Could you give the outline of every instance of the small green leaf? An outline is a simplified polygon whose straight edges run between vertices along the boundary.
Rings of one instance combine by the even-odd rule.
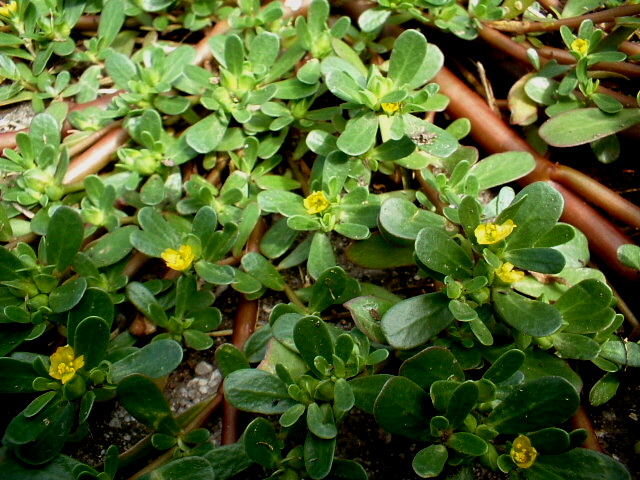
[[[475,456],[481,456],[488,452],[488,444],[480,437],[471,433],[465,432],[454,432],[446,441],[446,446],[464,455]]]
[[[471,275],[471,271],[473,267],[473,263],[469,255],[444,229],[431,226],[425,226],[419,233],[416,239],[415,245],[416,255],[420,262],[433,271],[459,279],[467,278]]]
[[[134,374],[123,379],[119,384],[117,390],[119,400],[127,411],[138,421],[152,429],[159,432],[174,436],[179,433],[181,429],[174,417],[168,402],[162,393],[152,380],[142,375]]]
[[[589,401],[592,406],[600,406],[607,402],[614,397],[620,385],[620,381],[619,376],[613,373],[607,373],[595,383],[589,393]]]
[[[226,378],[224,384],[225,398],[234,406],[242,410],[270,415],[283,413],[297,402],[289,397],[287,386],[276,376],[265,371],[252,369],[241,369],[233,372]]]
[[[334,348],[332,336],[325,322],[317,316],[307,316],[300,319],[296,324],[293,331],[293,338],[296,346],[302,358],[307,364],[316,374],[321,376],[321,372],[316,369],[314,359],[318,356],[323,357],[330,365],[333,361]]]
[[[321,479],[327,476],[331,470],[333,462],[336,442],[336,438],[328,439],[323,439],[309,432],[307,435],[304,446],[304,460],[306,471],[312,479],[317,480]]]
[[[396,40],[390,58],[388,76],[393,82],[394,86],[399,88],[411,83],[415,76],[419,74],[421,63],[415,60],[425,58],[427,50],[427,42],[424,36],[418,30],[405,30]]]
[[[134,374],[146,375],[152,378],[158,378],[168,374],[180,364],[183,354],[181,345],[172,339],[162,339],[154,341],[147,345],[112,364],[110,372],[111,383],[118,383],[127,376]]]
[[[399,349],[409,349],[421,345],[447,327],[454,319],[448,307],[449,300],[444,293],[431,293],[409,298],[400,302],[393,306],[383,315],[381,323],[383,331],[390,345]]]
[[[79,250],[84,236],[84,229],[82,220],[80,216],[74,209],[64,206],[60,206],[52,215],[48,225],[45,244],[47,255],[47,264],[55,266],[57,271],[61,272],[69,266],[75,255]]]
[[[212,464],[206,459],[196,456],[187,457],[174,459],[167,463],[140,477],[139,480],[166,480],[179,479],[200,480],[208,480],[215,478]]]
[[[369,111],[359,116],[349,120],[344,130],[337,141],[337,145],[340,150],[345,153],[352,156],[358,156],[368,151],[374,146],[376,136],[378,129],[378,120],[376,114]]]
[[[319,405],[315,402],[308,405],[306,418],[309,431],[316,436],[322,439],[334,439],[337,434],[337,429],[333,412],[330,404],[326,403]]]
[[[246,428],[243,437],[243,444],[245,450],[250,459],[261,465],[266,469],[270,471],[276,469],[282,459],[280,451],[281,447],[280,443],[272,426],[266,419],[261,417],[253,420]]]
[[[282,276],[271,263],[260,254],[256,252],[249,252],[242,257],[241,263],[245,271],[259,280],[266,287],[276,291],[281,291],[284,289],[285,281]]]
[[[242,369],[250,368],[249,362],[243,352],[232,344],[226,343],[216,347],[215,358],[216,364],[225,378],[234,371]]]
[[[87,280],[81,276],[70,280],[54,289],[49,296],[49,305],[53,312],[56,313],[65,312],[70,310],[79,303],[87,287]]]
[[[413,469],[421,478],[430,478],[437,477],[441,473],[448,458],[448,449],[443,445],[435,444],[421,450],[417,453],[412,462]]]
[[[421,387],[405,377],[392,377],[383,387],[375,403],[374,412],[376,420],[381,427],[393,434],[399,434],[412,439],[423,439],[428,436],[429,428],[429,405],[431,404],[429,396]]]

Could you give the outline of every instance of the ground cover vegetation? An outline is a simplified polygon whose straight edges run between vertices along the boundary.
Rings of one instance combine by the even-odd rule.
[[[0,102],[6,106],[28,102],[35,112],[27,129],[0,133],[0,241],[0,389],[3,403],[23,402],[23,409],[6,423],[0,453],[2,479],[227,479],[258,478],[367,479],[369,473],[353,458],[334,458],[344,419],[356,408],[388,433],[413,440],[419,448],[406,458],[418,478],[469,479],[476,464],[514,479],[631,479],[628,468],[598,450],[588,423],[572,427],[568,420],[581,417],[581,399],[600,406],[614,398],[625,370],[640,366],[637,321],[608,283],[611,279],[638,280],[640,251],[618,227],[640,228],[640,209],[588,176],[544,157],[552,149],[555,161],[573,146],[607,164],[623,155],[621,135],[637,136],[640,110],[632,84],[640,75],[640,48],[633,42],[640,6],[634,2],[473,0],[422,0],[362,2],[223,0],[13,0],[0,6]],[[445,66],[445,55],[429,36],[482,43],[505,53],[524,72],[511,86],[505,102],[478,95]],[[130,452],[109,446],[104,457],[82,462],[64,448],[87,438],[96,404],[115,400],[152,433]],[[182,364],[185,352],[213,350],[224,381],[222,390],[177,416],[162,393],[163,379]],[[381,270],[408,269],[424,281],[420,293],[401,294],[350,273],[349,265]],[[231,292],[237,308],[229,343],[215,344],[225,317],[215,300]],[[222,446],[213,443],[206,421],[218,408],[223,410]],[[275,297],[263,322],[256,326],[259,300]],[[585,363],[601,372],[594,382],[578,375]],[[593,252],[608,267],[607,276],[589,262]],[[346,325],[331,321],[337,311],[350,317]],[[508,112],[511,126],[500,119],[499,107]],[[346,257],[337,249],[347,241]]]

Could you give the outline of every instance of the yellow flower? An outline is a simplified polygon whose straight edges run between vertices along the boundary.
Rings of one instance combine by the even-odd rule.
[[[589,41],[581,38],[576,38],[571,44],[570,46],[571,50],[583,56],[587,54],[589,49]]]
[[[495,244],[509,236],[516,227],[512,220],[508,220],[501,225],[497,225],[493,223],[481,224],[477,226],[474,232],[478,243],[484,245]]]
[[[386,102],[382,102],[380,106],[385,113],[389,115],[394,113],[400,109],[400,103],[398,102],[391,102],[393,103]]]
[[[64,385],[73,378],[77,370],[81,369],[84,365],[84,356],[82,355],[76,358],[73,349],[70,345],[67,345],[59,348],[50,357],[50,364],[49,374],[52,378],[60,380]]]
[[[315,191],[306,198],[304,199],[303,204],[306,209],[308,214],[313,214],[320,213],[330,207],[330,202],[326,198],[322,191]]]
[[[18,4],[16,1],[12,1],[0,7],[0,16],[7,18],[10,18],[17,12],[18,8]]]
[[[518,270],[514,270],[514,265],[509,262],[504,262],[495,272],[498,277],[505,283],[512,283],[516,282],[520,280],[525,277],[525,272]]]
[[[161,253],[161,257],[169,268],[179,271],[183,271],[189,268],[195,258],[192,247],[189,245],[181,245],[178,251],[170,248]]]
[[[518,467],[523,468],[530,468],[533,464],[538,454],[537,450],[532,446],[529,437],[520,434],[514,441],[510,453],[511,458]]]

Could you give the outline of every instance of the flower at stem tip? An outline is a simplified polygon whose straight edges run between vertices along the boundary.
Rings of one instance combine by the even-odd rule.
[[[515,464],[520,468],[530,468],[533,464],[538,454],[537,450],[532,446],[529,438],[524,435],[519,435],[514,441],[511,448],[510,455]]]
[[[49,374],[52,378],[60,380],[64,385],[73,378],[77,371],[84,366],[84,356],[75,357],[74,349],[69,345],[66,346],[60,347],[50,356],[50,365]]]
[[[400,109],[400,103],[398,102],[384,102],[380,104],[380,106],[387,115],[390,115],[394,113]]]
[[[514,283],[523,279],[525,275],[525,272],[515,269],[513,264],[509,262],[504,262],[495,272],[498,277],[505,283]]]
[[[326,198],[322,191],[315,191],[303,200],[303,204],[307,211],[307,213],[311,215],[323,212],[331,206],[330,202]]]
[[[571,50],[581,55],[581,56],[585,56],[588,52],[589,48],[589,41],[581,38],[575,38],[577,39],[573,40],[570,46]]]
[[[189,245],[181,245],[178,250],[176,250],[169,248],[162,252],[161,257],[169,268],[179,271],[183,271],[189,268],[195,258],[193,248]]]
[[[490,222],[485,224],[478,225],[474,231],[475,236],[478,244],[487,245],[494,244],[499,242],[507,237],[512,233],[513,229],[517,227],[512,220],[506,220],[503,224],[499,225]]]
[[[17,12],[18,8],[18,4],[16,1],[12,1],[6,4],[5,4],[0,7],[0,17],[9,18],[13,17],[13,15]]]

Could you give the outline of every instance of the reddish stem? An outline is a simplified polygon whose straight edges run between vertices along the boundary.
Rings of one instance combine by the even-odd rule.
[[[518,43],[495,29],[485,25],[479,31],[479,37],[491,45],[526,64],[530,64],[527,54],[528,47],[524,44]],[[546,47],[536,48],[543,64],[553,59],[563,64],[575,64],[577,60],[566,50],[544,46]],[[640,66],[623,62],[603,62],[596,64],[597,68],[621,74],[628,77],[635,78],[640,77]]]
[[[129,137],[128,133],[124,128],[120,127],[110,131],[90,148],[72,160],[63,180],[63,184],[67,185],[81,181],[88,175],[97,173],[109,163],[116,149],[122,145]]]
[[[536,169],[518,182],[524,185],[537,181],[546,181],[558,188],[565,201],[563,219],[582,230],[589,239],[591,248],[623,277],[634,280],[638,278],[637,272],[621,265],[617,258],[616,251],[619,246],[632,242],[605,219],[568,189],[559,185],[559,181],[568,182],[566,176],[574,171],[565,166],[556,182],[552,181],[555,166],[539,154],[499,118],[491,110],[483,100],[447,69],[443,68],[435,79],[440,85],[442,93],[451,99],[447,110],[454,118],[467,117],[472,123],[471,137],[488,152],[493,153],[512,151],[526,151],[532,154],[536,161]],[[611,215],[628,216],[617,211],[623,204],[623,210],[632,212],[638,208],[621,198],[612,210],[608,205],[603,205]],[[586,176],[580,178],[580,192],[598,186],[601,192],[608,191],[604,186]],[[609,191],[612,198],[618,198],[617,194]]]
[[[234,322],[234,327],[231,341],[237,348],[242,349],[250,336],[254,331],[258,313],[259,304],[257,300],[249,300],[242,294]],[[223,405],[222,426],[222,438],[221,443],[224,445],[232,444],[236,442],[238,438],[238,410],[225,400]],[[247,243],[246,252],[257,252],[259,249],[259,243],[266,230],[266,224],[262,218],[254,229]]]
[[[587,439],[581,447],[596,451],[601,452],[604,451],[599,443],[591,422],[584,408],[581,404],[570,421],[572,428],[576,429],[581,428],[587,431]]]

